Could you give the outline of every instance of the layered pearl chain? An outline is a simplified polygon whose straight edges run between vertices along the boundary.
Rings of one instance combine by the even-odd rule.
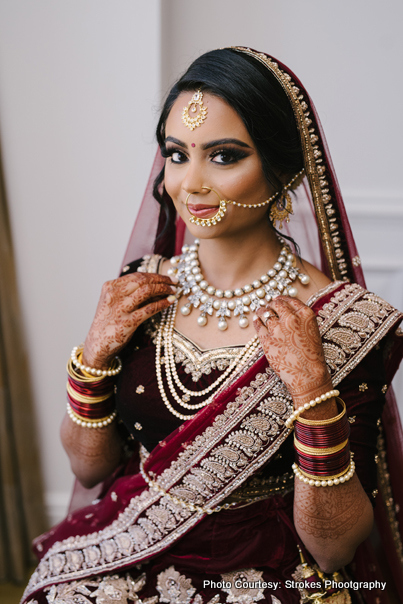
[[[164,361],[166,380],[170,394],[175,401],[182,407],[189,410],[197,410],[206,406],[213,400],[217,393],[218,388],[225,380],[230,381],[234,372],[238,370],[240,366],[246,364],[255,353],[259,346],[259,342],[257,336],[253,337],[246,346],[242,347],[239,354],[231,363],[225,371],[209,386],[203,390],[193,391],[186,388],[180,381],[175,364],[173,341],[173,335],[175,319],[177,308],[177,301],[172,306],[163,311],[158,331],[156,345],[156,374],[158,387],[162,400],[167,408],[172,414],[180,419],[185,420],[192,418],[195,415],[185,415],[175,410],[172,406],[165,392],[164,381],[162,374],[162,360],[161,353],[163,345],[165,349]],[[208,395],[211,391],[213,393],[200,403],[193,404],[189,404],[191,397],[199,397]],[[176,390],[179,389],[183,394],[179,395]]]
[[[281,294],[293,297],[297,296],[297,288],[291,284],[298,278],[303,285],[307,285],[310,280],[309,276],[300,272],[296,265],[295,256],[285,243],[274,266],[258,279],[238,289],[232,290],[217,289],[206,281],[201,272],[198,253],[199,241],[195,240],[193,245],[183,245],[181,256],[175,256],[171,258],[172,267],[168,270],[168,275],[175,275],[179,282],[178,294],[188,296],[188,301],[181,309],[182,315],[186,316],[190,314],[193,307],[201,310],[197,321],[200,326],[206,326],[208,316],[212,316],[215,309],[218,319],[218,328],[223,331],[228,328],[227,319],[233,315],[239,318],[239,327],[246,328],[249,324],[247,314],[256,310]]]

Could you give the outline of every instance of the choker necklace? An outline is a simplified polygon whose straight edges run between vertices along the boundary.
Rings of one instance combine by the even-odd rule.
[[[295,256],[287,245],[281,240],[283,245],[278,258],[274,266],[258,279],[240,288],[233,290],[226,290],[218,289],[208,283],[204,278],[201,272],[198,253],[199,241],[196,239],[193,245],[183,245],[181,255],[172,257],[170,261],[172,266],[168,271],[168,275],[175,275],[179,282],[177,296],[186,295],[189,301],[181,308],[182,315],[186,316],[190,314],[193,307],[199,309],[200,314],[196,322],[202,327],[206,325],[208,316],[212,316],[215,309],[218,320],[218,329],[222,331],[226,330],[228,326],[227,319],[233,317],[239,317],[239,327],[246,328],[249,324],[247,313],[255,311],[280,295],[297,296],[297,289],[292,283],[298,278],[303,285],[307,285],[310,280],[309,276],[300,272],[299,268],[295,266]]]
[[[240,347],[240,351],[227,368],[213,383],[203,390],[194,391],[185,387],[180,380],[177,372],[174,355],[173,336],[175,319],[178,302],[176,301],[173,305],[163,311],[157,333],[155,362],[157,383],[162,400],[169,411],[179,419],[186,420],[195,416],[193,415],[186,415],[177,411],[172,406],[165,391],[165,384],[167,384],[170,394],[176,403],[185,409],[196,411],[206,406],[214,399],[220,387],[225,387],[233,378],[234,374],[254,356],[260,345],[257,334],[244,346]],[[202,402],[189,404],[190,398],[206,397]],[[165,380],[162,374],[162,364],[165,369]],[[162,348],[164,348],[164,360],[162,363]]]

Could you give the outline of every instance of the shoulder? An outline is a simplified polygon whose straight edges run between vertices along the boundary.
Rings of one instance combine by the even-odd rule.
[[[403,317],[402,313],[379,296],[354,283],[336,282],[328,285],[311,298],[309,304],[316,313],[327,364],[332,375],[333,383],[337,383],[341,380],[365,358],[367,354],[381,343],[383,349],[390,338],[395,339],[396,329]]]
[[[151,273],[161,273],[160,268],[164,261],[163,257],[157,254],[149,254],[151,255],[146,255],[129,263],[122,267],[121,271],[120,276],[136,272]]]
[[[309,276],[309,284],[302,287],[298,287],[298,297],[303,303],[307,304],[311,297],[316,294],[324,288],[332,283],[330,279],[323,273],[313,265],[307,261],[302,259],[297,259],[297,266],[301,273]]]

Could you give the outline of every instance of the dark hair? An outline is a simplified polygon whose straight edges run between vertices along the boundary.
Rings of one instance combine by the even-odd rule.
[[[156,133],[160,148],[164,145],[166,120],[175,101],[183,91],[195,91],[200,89],[223,99],[239,114],[255,145],[260,157],[264,174],[267,180],[275,189],[280,190],[283,184],[278,174],[285,174],[291,177],[300,171],[304,166],[300,139],[291,105],[281,85],[266,67],[254,58],[231,49],[222,49],[205,53],[194,61],[185,73],[174,85],[170,91],[163,106]],[[172,218],[172,211],[168,210],[160,189],[164,176],[164,169],[155,180],[153,193],[155,198],[165,209],[167,224]]]

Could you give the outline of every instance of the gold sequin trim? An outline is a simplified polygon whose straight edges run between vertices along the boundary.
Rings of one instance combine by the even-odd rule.
[[[368,386],[367,383],[362,383],[361,385],[360,383],[359,390],[361,392],[366,392],[364,391],[368,390]]]

